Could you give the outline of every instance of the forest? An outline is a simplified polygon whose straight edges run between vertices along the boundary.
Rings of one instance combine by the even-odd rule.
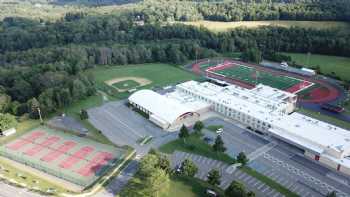
[[[232,14],[243,18],[234,19],[227,15],[223,18],[206,18],[214,16],[218,13],[228,13],[225,9],[233,11],[245,7],[235,6],[233,10],[229,6],[242,5],[243,1],[218,2],[206,1],[173,1],[169,2],[148,0],[135,5],[134,9],[116,14],[90,15],[83,12],[68,12],[60,20],[52,21],[46,21],[20,17],[5,17],[0,23],[0,113],[9,113],[20,116],[27,113],[36,117],[33,106],[40,105],[45,113],[50,113],[96,93],[95,81],[92,76],[84,74],[87,69],[102,65],[121,65],[156,62],[172,63],[177,66],[196,58],[213,57],[236,52],[243,52],[245,58],[250,58],[249,54],[261,54],[268,57],[277,52],[288,52],[309,53],[344,56],[350,56],[350,35],[340,31],[328,29],[320,30],[293,27],[289,28],[268,26],[255,29],[237,28],[230,31],[219,33],[214,33],[202,27],[195,27],[178,24],[165,24],[158,21],[177,20],[189,20],[203,18],[214,20],[256,20],[263,19],[275,10],[277,15],[272,19],[281,19],[281,10],[291,10],[284,16],[291,17],[288,13],[295,13],[293,6],[305,6],[315,2],[308,0],[299,0],[284,2],[275,0],[271,1],[250,1],[245,8],[256,10],[253,18],[246,18],[250,11],[242,10],[242,16]],[[322,11],[322,4],[336,2],[327,0],[314,8],[308,17],[313,20],[348,20],[347,12],[343,11],[348,7],[335,5],[326,12]],[[268,15],[255,13],[264,13],[266,3],[277,8],[266,8]],[[144,20],[145,24],[137,23]],[[317,14],[319,10],[323,15]],[[316,15],[321,18],[314,18]]]
[[[225,21],[246,21],[269,20],[302,20],[325,21],[350,21],[350,2],[345,0],[251,0],[247,1],[243,0],[221,1],[200,0],[188,1],[151,0],[145,0],[140,6],[139,13],[145,20],[150,22],[163,21],[194,21],[198,20]]]

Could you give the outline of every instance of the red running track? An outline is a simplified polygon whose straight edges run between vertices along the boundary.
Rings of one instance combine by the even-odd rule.
[[[71,156],[67,159],[58,165],[62,168],[63,168],[67,169],[70,168],[75,164],[79,162],[80,160],[85,159],[92,151],[93,153],[94,148],[87,146],[85,146],[76,152]]]
[[[32,148],[24,152],[24,154],[28,155],[29,156],[33,156],[37,154],[43,150],[47,147],[50,146],[60,140],[60,138],[56,136],[51,136],[46,139],[46,140],[41,143],[36,145]]]
[[[234,64],[240,64],[255,68],[256,69],[262,71],[266,71],[273,74],[285,76],[289,76],[293,77],[318,84],[328,89],[329,91],[328,95],[324,95],[317,93],[313,93],[313,97],[309,99],[305,99],[301,98],[298,100],[304,102],[317,103],[324,103],[332,101],[336,99],[340,96],[340,91],[328,83],[324,81],[315,79],[308,77],[301,76],[297,74],[289,73],[287,73],[283,71],[279,71],[268,68],[263,67],[259,65],[242,62],[234,60],[225,60],[224,62],[225,64],[229,62],[233,63]],[[200,64],[201,64],[207,61],[205,60],[204,60],[192,65],[192,70],[197,74],[209,74],[206,76],[210,77],[217,78],[217,79],[227,81],[227,82],[239,85],[245,88],[249,88],[250,89],[254,87],[254,85],[249,84],[242,82],[238,80],[234,80],[231,78],[223,77],[219,75],[214,75],[212,72],[211,74],[203,72],[201,69]]]
[[[12,144],[8,145],[7,144],[7,148],[14,150],[18,150],[24,146],[33,142],[37,139],[43,136],[44,134],[45,136],[45,133],[40,131],[35,131],[37,132],[33,132],[29,135],[24,138],[17,140]]]
[[[43,161],[48,162],[49,162],[53,161],[58,158],[62,155],[68,152],[71,148],[75,147],[76,143],[72,141],[66,141],[56,150],[52,151],[40,159]]]
[[[302,81],[304,82],[301,82],[285,90],[286,91],[292,93],[294,93],[312,84],[313,83],[306,81]]]
[[[106,165],[109,161],[113,159],[113,155],[111,153],[105,152],[100,152],[91,160],[89,164],[78,170],[77,172],[83,176],[87,177],[90,176],[95,173],[102,168],[102,166]]]

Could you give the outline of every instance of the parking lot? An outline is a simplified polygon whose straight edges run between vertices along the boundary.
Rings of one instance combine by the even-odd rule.
[[[137,153],[142,155],[146,154],[151,147],[157,147],[169,141],[173,140],[177,138],[177,133],[172,133],[166,132],[149,121],[139,114],[133,111],[126,106],[125,101],[119,101],[107,103],[99,107],[88,109],[89,117],[89,121],[109,139],[116,145],[127,145],[131,146],[136,149]],[[144,138],[152,135],[152,141],[148,144],[142,146],[139,142]]]
[[[210,170],[214,169],[218,170],[221,176],[221,182],[220,187],[225,190],[230,184],[234,180],[238,181],[242,183],[246,186],[248,190],[253,191],[258,196],[266,196],[279,197],[283,195],[268,186],[255,178],[238,169],[234,168],[226,163],[198,155],[175,151],[171,157],[171,164],[172,168],[175,168],[181,164],[185,159],[189,159],[193,161],[196,165],[198,167],[198,171],[195,177],[205,181],[207,180],[207,176]]]
[[[266,137],[262,137],[247,131],[238,124],[226,119],[222,117],[217,117],[208,119],[204,121],[205,126],[214,125],[222,125],[224,130],[221,134],[229,155],[233,157],[237,156],[239,152],[245,152],[250,159],[249,166],[259,172],[269,177],[294,192],[302,196],[324,196],[330,191],[337,191],[339,196],[350,196],[350,179],[340,175],[307,159],[302,155],[302,151],[276,139]],[[164,131],[140,115],[130,109],[125,105],[125,101],[107,103],[100,107],[88,110],[90,122],[114,143],[120,145],[129,145],[135,148],[139,156],[146,154],[151,147],[155,148],[172,140],[177,139],[177,132],[168,133]],[[252,190],[260,194],[260,196],[271,196],[272,189],[267,189],[266,184],[253,182],[254,180],[245,174],[240,174],[242,171],[235,171],[228,180],[223,180],[222,186],[227,186],[233,177],[245,183]],[[148,136],[153,136],[152,141],[148,144],[141,146],[139,140]],[[218,134],[214,132],[204,129],[203,133],[208,137],[214,140]],[[210,169],[206,168],[202,173],[197,175],[200,178],[205,179],[207,173]],[[197,161],[196,157],[193,161]]]
[[[285,187],[301,196],[324,196],[331,191],[337,191],[337,196],[350,196],[350,183],[349,179],[315,163],[305,158],[300,150],[276,139],[270,138],[262,138],[237,126],[237,124],[223,120],[219,118],[212,118],[204,122],[206,126],[211,125],[222,125],[224,132],[220,134],[227,148],[227,153],[232,156],[236,156],[240,152],[245,152],[248,157],[252,157],[249,166],[259,172],[271,178]],[[206,130],[205,135],[214,139],[218,135],[214,132]]]

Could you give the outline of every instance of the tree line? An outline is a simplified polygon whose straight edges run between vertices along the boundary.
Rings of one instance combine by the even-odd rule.
[[[217,56],[221,53],[245,52],[243,58],[259,60],[267,51],[281,52],[308,52],[321,54],[350,56],[350,35],[335,31],[297,28],[265,27],[254,29],[237,28],[231,31],[220,33],[213,33],[206,29],[182,25],[160,25],[154,24],[136,25],[134,20],[126,15],[119,17],[113,16],[91,17],[79,16],[75,18],[71,15],[65,20],[43,24],[31,20],[18,18],[8,18],[1,22],[0,30],[0,84],[1,88],[0,97],[0,106],[8,106],[0,111],[18,115],[31,112],[28,102],[34,98],[49,112],[87,96],[94,94],[95,90],[93,77],[84,75],[84,70],[100,65],[121,65],[154,62],[161,62],[181,64],[190,60]]]
[[[291,1],[281,0],[268,0],[264,1],[258,0],[242,1],[244,0],[218,1],[197,0],[193,1],[153,0],[146,0],[141,4],[139,5],[139,9],[136,9],[136,13],[148,22],[171,21],[194,21],[198,20],[227,21],[247,21],[270,20],[303,20],[324,21],[328,20],[341,21],[350,21],[350,2],[343,0],[295,0]]]

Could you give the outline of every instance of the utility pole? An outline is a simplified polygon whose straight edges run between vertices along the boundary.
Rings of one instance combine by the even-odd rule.
[[[39,107],[37,108],[40,120],[41,125],[43,125],[43,121],[40,108]]]

